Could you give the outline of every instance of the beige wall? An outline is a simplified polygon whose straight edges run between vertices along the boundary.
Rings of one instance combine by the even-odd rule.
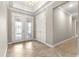
[[[53,43],[53,9],[50,5],[46,10],[46,43],[50,44],[51,46]]]
[[[54,31],[54,35],[53,38],[54,36],[53,42],[54,40],[53,44],[55,44],[59,42],[69,38],[72,37],[72,16],[68,14],[68,13],[63,10],[59,8],[55,8],[54,11],[54,20],[53,18],[54,23],[53,21],[54,26],[53,27]]]
[[[76,22],[77,18],[74,18],[72,15],[72,33],[74,37],[76,33]]]
[[[66,2],[56,2],[52,4],[49,6],[47,8],[43,9],[41,12],[38,13],[38,15],[37,14],[35,19],[36,19],[36,26],[37,28],[36,28],[37,30],[36,30],[36,36],[39,41],[42,39],[40,37],[44,36],[38,32],[39,29],[41,30],[41,29],[44,30],[45,29],[46,30],[46,33],[43,33],[45,35],[46,34],[46,39],[45,39],[45,42],[44,39],[42,41],[48,44],[48,45],[52,45],[53,46],[53,43],[54,43],[54,37],[53,36],[54,35],[54,27],[53,27],[54,25],[53,23],[54,21],[53,21],[54,19],[53,19],[53,8]],[[45,21],[47,23],[41,24],[41,21],[40,20]],[[40,26],[44,26],[44,28],[42,28]],[[45,27],[47,27],[45,28]],[[42,18],[43,17],[43,18]],[[45,17],[45,18],[44,17]],[[39,22],[40,22],[40,23]],[[41,36],[40,36],[41,35]]]
[[[7,51],[7,2],[0,2],[0,57],[5,56]]]
[[[78,3],[78,14],[76,22],[76,29],[77,41],[77,52],[78,50],[77,56],[79,56],[79,1]]]
[[[36,22],[36,38],[37,40],[42,42],[46,42],[46,12],[45,11],[41,13],[37,15],[36,16],[36,20],[35,18]]]
[[[8,20],[9,18],[8,25],[8,29],[9,33],[8,31],[8,36],[9,40],[8,38],[8,43],[19,42],[17,41],[15,35],[16,37],[15,32],[15,21],[22,21],[23,23],[27,22],[26,23],[29,21],[31,21],[32,23],[32,36],[33,34],[33,29],[34,31],[33,25],[33,16],[20,13],[9,10],[9,15]],[[26,40],[24,35],[23,34],[23,39],[21,41],[27,40],[27,38]],[[23,30],[25,31],[24,28]],[[33,35],[32,38],[33,40]],[[26,26],[25,24],[24,26]],[[20,20],[17,20],[18,19]],[[24,31],[24,33],[25,33],[25,32]]]
[[[12,38],[12,23],[10,10],[8,8],[8,42],[9,42],[13,41],[11,40]]]

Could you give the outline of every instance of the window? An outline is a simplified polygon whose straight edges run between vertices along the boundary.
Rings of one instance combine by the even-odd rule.
[[[28,36],[27,34],[28,38],[30,38],[32,37],[32,23],[30,22],[26,23],[28,24]]]

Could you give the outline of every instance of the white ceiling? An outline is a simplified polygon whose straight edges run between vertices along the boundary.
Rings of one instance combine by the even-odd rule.
[[[13,3],[13,7],[16,8],[23,10],[30,11],[30,12],[34,12],[42,6],[48,2],[46,1],[14,1]]]
[[[15,8],[16,8],[27,11],[34,12],[43,6],[48,4],[48,2],[51,3],[49,2],[53,2],[51,1],[14,1],[12,6]],[[60,6],[62,8],[66,11],[72,15],[77,15],[78,9],[77,10],[78,4],[76,1],[71,1],[69,2],[64,4]]]
[[[69,2],[61,6],[60,7],[64,9],[64,10],[68,12],[72,15],[77,15],[78,13],[78,2],[73,1],[75,2],[71,1],[73,2]]]

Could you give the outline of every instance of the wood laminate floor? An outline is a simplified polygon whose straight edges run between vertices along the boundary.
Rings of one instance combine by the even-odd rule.
[[[30,41],[24,42],[13,44],[12,44],[8,46],[7,57],[58,57],[62,56],[65,57],[63,56],[68,57],[73,57],[77,55],[77,51],[76,40],[74,39],[70,39],[72,40],[69,40],[64,43],[53,48],[51,48],[45,45],[44,44],[37,41]]]
[[[71,39],[67,41],[62,44],[59,45],[55,47],[55,48],[60,55],[60,56],[67,57],[76,57],[77,55],[77,50],[78,52],[77,47],[77,39]]]

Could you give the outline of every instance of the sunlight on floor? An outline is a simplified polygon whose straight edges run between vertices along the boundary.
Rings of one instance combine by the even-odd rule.
[[[32,43],[33,42],[30,42],[26,44],[26,48],[31,49],[33,48]]]

